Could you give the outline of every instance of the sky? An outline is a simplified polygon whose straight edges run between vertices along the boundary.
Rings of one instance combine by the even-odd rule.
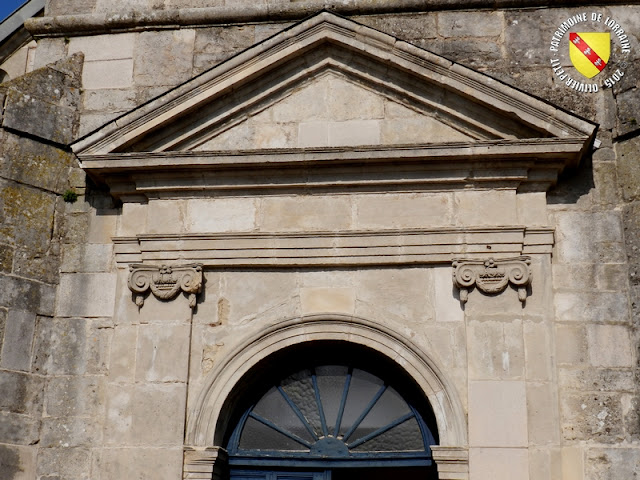
[[[19,7],[27,1],[25,0],[0,0],[0,21],[4,20],[8,16]]]

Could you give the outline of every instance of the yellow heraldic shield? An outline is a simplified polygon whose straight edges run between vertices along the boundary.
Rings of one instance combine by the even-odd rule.
[[[576,32],[569,35],[569,42],[570,58],[577,71],[588,78],[593,78],[605,68],[610,57],[611,47],[611,42],[610,33],[596,32]]]

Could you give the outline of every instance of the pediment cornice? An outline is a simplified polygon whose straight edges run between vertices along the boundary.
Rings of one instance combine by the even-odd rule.
[[[242,166],[253,170],[278,165],[292,168],[376,162],[376,168],[386,163],[423,163],[421,171],[433,170],[441,162],[466,160],[474,165],[473,172],[484,170],[480,161],[499,162],[501,168],[529,162],[531,172],[541,166],[554,172],[534,188],[547,188],[564,167],[577,165],[593,141],[595,125],[494,79],[373,29],[327,12],[322,12],[257,45],[146,104],[109,123],[72,145],[86,171],[100,182],[112,184],[114,175],[130,185],[139,183],[131,176],[143,171],[156,175],[195,168],[199,175],[207,169],[211,172]],[[450,142],[421,145],[368,145],[353,147],[273,149],[200,152],[190,151],[218,132],[245,120],[249,112],[266,108],[284,91],[298,86],[327,70],[355,79],[381,95],[421,109],[438,121],[464,133],[471,142]]]

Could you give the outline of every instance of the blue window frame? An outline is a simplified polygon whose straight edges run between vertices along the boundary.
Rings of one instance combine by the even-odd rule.
[[[331,476],[325,471],[298,472],[252,471],[246,468],[267,468],[300,467],[325,469],[330,468],[377,467],[389,466],[400,467],[430,466],[432,462],[430,446],[435,443],[434,436],[416,408],[401,395],[391,382],[360,368],[349,365],[317,365],[299,371],[275,382],[243,413],[227,444],[233,480],[266,480],[293,479],[321,480]]]

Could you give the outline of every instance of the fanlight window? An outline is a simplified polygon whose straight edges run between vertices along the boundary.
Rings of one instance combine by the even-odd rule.
[[[319,459],[336,461],[374,458],[405,459],[404,465],[427,465],[431,463],[430,445],[434,443],[434,437],[417,411],[390,385],[376,376],[362,370],[346,366],[328,365],[302,370],[284,379],[270,389],[244,414],[231,437],[228,448],[231,456],[257,459],[264,458]]]

